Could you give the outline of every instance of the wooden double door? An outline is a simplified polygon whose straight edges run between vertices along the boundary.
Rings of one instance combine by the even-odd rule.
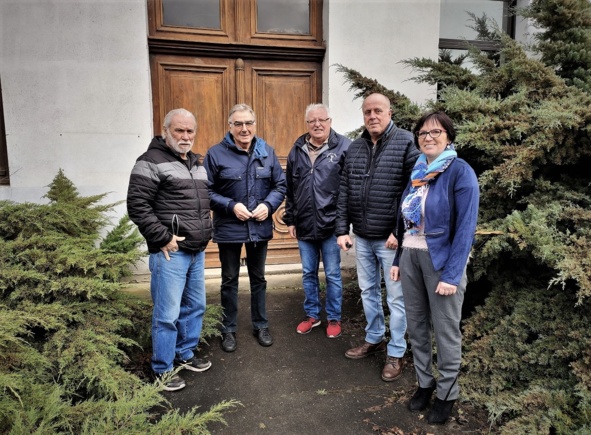
[[[165,114],[173,108],[183,107],[195,114],[198,125],[193,151],[204,156],[209,148],[220,141],[228,130],[228,112],[234,104],[245,103],[253,107],[257,117],[257,134],[274,147],[284,169],[287,156],[296,138],[307,131],[304,119],[305,108],[308,104],[321,102],[321,63],[316,61],[303,61],[248,59],[237,57],[208,57],[160,54],[151,54],[151,63],[154,113],[154,132],[159,135]],[[273,216],[275,228],[273,240],[269,244],[267,264],[299,262],[297,242],[289,237],[286,226],[283,221],[284,205]],[[217,267],[219,263],[217,246],[211,243],[206,252],[206,267]]]

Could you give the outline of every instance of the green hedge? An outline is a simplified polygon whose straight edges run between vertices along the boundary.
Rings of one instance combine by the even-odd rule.
[[[157,387],[148,382],[145,369],[150,344],[151,303],[121,291],[121,278],[126,277],[143,254],[139,248],[143,240],[126,216],[103,239],[99,235],[109,222],[106,216],[115,204],[99,205],[104,196],[82,197],[61,170],[48,188],[48,204],[0,202],[0,360],[0,433],[20,434],[87,433],[208,433],[207,424],[223,420],[221,412],[238,404],[232,401],[224,402],[201,414],[195,409],[183,415],[170,408]],[[219,316],[219,307],[209,307],[205,332],[213,335]]]

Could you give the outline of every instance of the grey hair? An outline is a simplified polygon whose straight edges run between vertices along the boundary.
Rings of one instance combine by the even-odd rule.
[[[331,117],[330,111],[329,107],[324,104],[316,103],[314,103],[307,106],[305,112],[305,120],[307,120],[308,115],[311,111],[320,109],[324,109],[326,111],[329,118]]]
[[[193,113],[183,108],[178,108],[172,110],[167,113],[164,119],[163,126],[162,137],[164,138],[166,137],[165,132],[170,127],[172,120],[176,115],[180,115],[192,118],[196,128],[197,126],[197,122],[195,117]]]
[[[244,111],[248,111],[253,117],[253,121],[256,121],[256,116],[253,110],[249,105],[245,104],[235,104],[230,111],[228,118],[228,123],[232,122],[231,121],[232,116],[235,112]]]

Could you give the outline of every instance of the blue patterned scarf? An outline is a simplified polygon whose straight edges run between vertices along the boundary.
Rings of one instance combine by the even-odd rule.
[[[415,164],[411,174],[411,185],[409,193],[404,199],[401,208],[405,228],[410,234],[414,234],[418,232],[418,227],[421,221],[421,214],[423,197],[425,190],[424,186],[428,184],[440,174],[445,171],[457,156],[457,154],[452,143],[430,164],[428,164],[425,154],[420,155]]]

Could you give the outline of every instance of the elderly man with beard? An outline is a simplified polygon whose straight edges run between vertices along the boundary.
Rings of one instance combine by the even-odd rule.
[[[206,305],[204,270],[205,249],[212,235],[206,170],[199,162],[199,156],[191,152],[196,132],[197,124],[193,113],[181,108],[170,111],[165,118],[161,137],[157,136],[152,139],[147,151],[138,158],[131,174],[127,198],[128,214],[146,240],[150,254],[149,263],[151,274],[151,294],[154,305],[152,319],[152,339],[153,351],[151,365],[157,381],[165,391],[176,391],[185,387],[185,381],[177,374],[172,374],[175,367],[201,372],[211,368],[211,361],[196,357],[195,352],[199,342]]]

